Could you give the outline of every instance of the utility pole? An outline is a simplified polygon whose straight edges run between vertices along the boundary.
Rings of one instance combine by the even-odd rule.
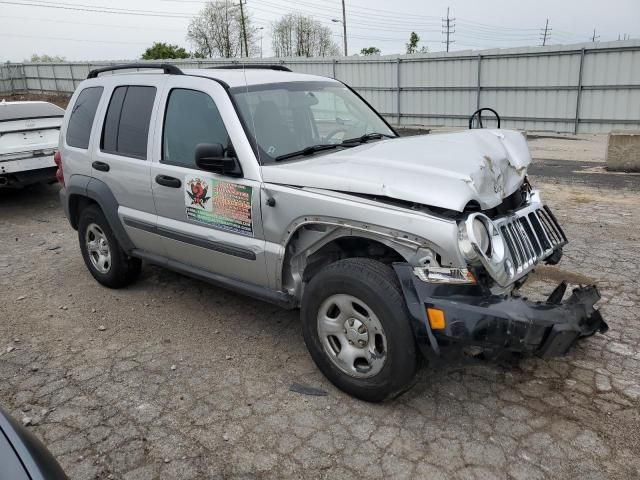
[[[344,57],[348,56],[347,41],[347,34],[346,17],[345,0],[342,0],[342,15],[343,21],[342,19],[343,27],[343,33],[344,53]]]
[[[594,43],[597,42],[595,41],[601,37],[598,35],[596,35],[596,30],[594,26],[593,33],[591,41]]]
[[[244,52],[246,57],[250,56],[249,55],[248,48],[247,36],[246,32],[245,19],[243,5],[246,4],[246,0],[240,0],[239,4],[240,8],[241,16],[241,20],[242,34],[244,41]],[[242,55],[242,39],[241,41],[241,57]]]
[[[342,0],[342,20],[341,20],[337,18],[332,18],[331,21],[335,23],[341,23],[343,26],[343,37],[344,57],[348,56],[347,39],[346,15],[345,4],[345,0]]]
[[[449,14],[450,10],[448,6],[447,11],[447,17],[442,19],[443,25],[442,24],[443,29],[442,33],[446,35],[446,40],[441,43],[446,43],[446,51],[449,52],[451,43],[454,43],[454,40],[451,40],[451,34],[455,33],[454,26],[455,28],[455,18],[450,18]]]
[[[258,30],[260,30],[260,58],[263,58],[263,33],[264,27],[259,27]]]
[[[541,29],[541,32],[542,46],[545,46],[547,42],[550,38],[550,33],[552,29],[549,28],[549,20],[547,17],[546,22],[544,29]]]

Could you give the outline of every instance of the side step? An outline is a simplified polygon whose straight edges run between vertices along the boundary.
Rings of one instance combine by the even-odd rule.
[[[268,288],[233,279],[220,275],[195,267],[171,260],[165,257],[149,253],[138,249],[134,249],[129,254],[135,257],[139,258],[148,262],[206,282],[232,291],[258,299],[281,307],[287,309],[293,309],[298,307],[295,297],[283,292],[274,291]]]

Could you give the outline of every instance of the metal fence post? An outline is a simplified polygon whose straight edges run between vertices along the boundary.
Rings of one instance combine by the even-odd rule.
[[[397,124],[400,125],[401,123],[401,103],[400,105],[401,99],[401,62],[402,60],[399,56],[397,59],[397,75],[396,82],[397,104],[397,119],[398,117]]]
[[[481,63],[482,55],[478,54],[477,67],[477,84],[476,105],[476,110],[480,109],[481,83]]]
[[[23,84],[23,91],[26,93],[28,93],[29,89],[28,90],[27,79],[26,75],[25,66],[23,62],[20,67],[21,71],[22,80]]]
[[[336,60],[335,58],[332,63],[333,77],[335,80],[336,78],[336,65],[338,62],[337,58]]]
[[[42,78],[41,77],[38,63],[36,63],[36,74],[38,79],[40,90],[41,95],[43,92]]]
[[[75,84],[75,80],[74,75],[73,68],[72,64],[69,64],[70,76],[72,87],[72,92],[74,91],[76,86]]]
[[[13,75],[12,75],[10,66],[9,64],[7,71],[8,71],[10,87],[10,91],[12,95],[15,93],[14,90],[14,86]]]
[[[583,69],[585,54],[585,48],[582,47],[580,57],[579,72],[577,89],[576,102],[575,116],[574,123],[574,136],[578,131],[580,110],[582,86]]]
[[[51,65],[55,91],[58,92],[59,90],[57,78],[55,70],[55,65]]]

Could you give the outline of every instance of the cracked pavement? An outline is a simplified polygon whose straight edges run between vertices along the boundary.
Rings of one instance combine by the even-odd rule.
[[[125,290],[109,290],[97,284],[84,267],[75,236],[59,205],[56,186],[0,193],[0,404],[19,420],[30,418],[30,427],[45,443],[72,479],[315,478],[606,479],[640,478],[640,346],[638,262],[640,192],[627,190],[608,190],[540,182],[533,178],[571,239],[560,266],[540,268],[525,289],[532,298],[548,295],[560,278],[575,283],[596,280],[603,295],[600,305],[611,331],[583,340],[568,356],[547,361],[539,359],[493,362],[467,357],[421,369],[415,388],[396,400],[378,405],[358,401],[337,390],[317,371],[304,346],[296,311],[288,311],[147,265],[138,282]],[[294,382],[327,390],[327,396],[306,396],[288,390]]]

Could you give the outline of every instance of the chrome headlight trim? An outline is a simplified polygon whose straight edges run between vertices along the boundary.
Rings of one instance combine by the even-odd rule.
[[[500,285],[508,285],[511,275],[506,261],[509,259],[509,254],[503,237],[500,231],[489,217],[481,213],[477,212],[469,214],[466,219],[459,224],[459,233],[458,238],[460,251],[465,259],[472,265],[482,265]],[[488,236],[489,244],[487,248],[483,251],[483,239],[478,237],[478,232],[482,232],[477,228],[477,221],[482,224]]]

